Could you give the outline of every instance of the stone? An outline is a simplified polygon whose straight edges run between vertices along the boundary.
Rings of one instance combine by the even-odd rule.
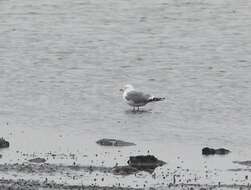
[[[167,163],[166,162],[159,160],[154,156],[152,155],[141,155],[137,156],[131,156],[128,161],[128,165],[132,167],[139,169],[137,170],[142,170],[152,172],[154,171],[154,169],[160,166],[162,166]]]
[[[0,148],[8,148],[10,144],[10,143],[3,138],[0,138]]]
[[[230,153],[230,151],[224,148],[215,149],[207,147],[206,147],[202,149],[202,154],[205,155],[213,155],[217,154],[220,155],[224,155]]]

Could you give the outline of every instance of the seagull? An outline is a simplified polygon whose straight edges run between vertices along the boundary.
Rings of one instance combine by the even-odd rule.
[[[119,90],[122,92],[123,92],[123,94],[122,96],[125,102],[129,105],[133,107],[133,111],[135,111],[135,107],[137,107],[138,112],[139,111],[139,107],[145,106],[147,103],[161,101],[165,99],[166,98],[163,98],[152,96],[148,94],[142,93],[144,92],[136,91],[135,89],[132,85],[128,84],[124,86],[125,87]]]

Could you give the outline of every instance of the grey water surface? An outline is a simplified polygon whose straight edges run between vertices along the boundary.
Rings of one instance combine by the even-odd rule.
[[[2,135],[11,140],[17,149],[32,143],[38,152],[49,151],[51,147],[69,143],[68,151],[71,146],[84,147],[93,146],[89,144],[101,138],[115,138],[131,141],[141,145],[161,144],[166,147],[170,144],[191,145],[201,147],[206,145],[239,149],[245,148],[249,149],[251,145],[251,27],[251,3],[246,0],[162,0],[45,0],[41,1],[27,0],[0,0],[0,124]],[[147,105],[142,112],[132,113],[130,107],[123,102],[119,89],[128,83],[132,84],[137,88],[150,94],[166,97],[165,101]],[[61,140],[54,140],[60,135]]]
[[[231,161],[250,159],[251,133],[251,3],[246,0],[87,0],[45,0],[41,1],[27,0],[0,0],[0,135],[10,141],[10,148],[2,151],[1,163],[21,162],[36,156],[46,157],[50,163],[67,162],[72,164],[73,160],[78,163],[107,166],[113,166],[117,163],[124,165],[130,155],[151,153],[169,164],[157,174],[162,180],[162,171],[177,173],[177,168],[190,168],[195,173],[191,176],[188,170],[180,169],[180,177],[185,170],[190,179],[196,179],[198,174],[202,183],[216,183],[220,180],[230,183],[247,183],[243,176],[251,174],[246,170],[238,174],[230,171],[243,171]],[[119,89],[129,83],[147,93],[166,98],[166,101],[146,105],[141,112],[134,113],[123,101]],[[94,142],[101,138],[115,138],[136,143],[136,147],[120,149],[112,149],[100,147]],[[233,151],[230,156],[205,158],[200,155],[202,146],[226,147]],[[144,180],[132,177],[122,178],[108,177],[98,184],[109,185],[123,182],[135,186],[135,180]],[[95,176],[87,173],[84,181],[81,173],[77,183],[91,184]],[[6,178],[17,178],[26,176],[15,171]],[[59,179],[74,183],[73,178],[67,174],[65,178],[60,174]],[[35,176],[33,172],[28,178],[43,179],[40,175]],[[149,184],[156,184],[155,180],[148,176]],[[169,179],[164,184],[172,182],[173,178],[171,174]],[[51,158],[52,152],[59,156]],[[188,178],[183,178],[184,184]],[[207,166],[212,172],[208,173]],[[7,174],[2,171],[1,176]],[[232,181],[237,177],[239,181]],[[51,180],[55,178],[50,174]]]

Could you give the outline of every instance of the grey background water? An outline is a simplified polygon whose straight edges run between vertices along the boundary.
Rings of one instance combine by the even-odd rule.
[[[2,0],[0,4],[0,67],[0,87],[1,122],[8,122],[14,126],[38,128],[60,128],[64,131],[72,130],[82,135],[107,136],[126,138],[133,140],[150,142],[155,141],[162,142],[211,143],[226,144],[241,146],[250,144],[251,103],[250,99],[251,65],[251,13],[250,2],[242,0],[238,1],[204,1],[200,0],[190,1],[159,0],[155,1],[108,0],[104,1],[91,0],[87,1],[80,0],[68,1],[57,0],[51,1],[33,1],[29,0],[21,1],[8,1]],[[167,101],[154,105],[150,105],[145,108],[150,113],[134,114],[125,111],[130,108],[122,102],[119,90],[123,85],[128,83],[134,84],[138,88],[150,93],[166,97]]]
[[[0,0],[0,112],[1,132],[20,148],[32,143],[37,151],[44,145],[45,151],[56,145],[70,144],[68,148],[72,146],[92,146],[85,141],[94,142],[101,137],[111,137],[128,140],[147,146],[153,144],[166,145],[173,144],[202,146],[207,145],[241,149],[251,147],[251,98],[251,34],[251,6],[249,1],[243,0],[192,0],[134,0],[71,0],[54,0],[36,1]],[[132,84],[137,88],[152,94],[167,97],[165,102],[148,105],[144,108],[145,112],[134,114],[122,100],[119,89],[128,83]],[[56,141],[58,136],[64,139]]]

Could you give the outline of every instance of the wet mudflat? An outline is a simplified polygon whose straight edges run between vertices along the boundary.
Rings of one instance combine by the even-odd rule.
[[[12,184],[12,187],[27,187],[24,185],[28,185],[35,189],[45,189],[51,187],[57,189],[90,188],[119,188],[146,188],[163,189],[167,188],[174,189],[185,189],[189,188],[200,189],[204,188],[207,189],[219,188],[230,189],[249,188],[250,178],[250,161],[246,160],[247,156],[245,151],[242,153],[235,149],[226,155],[212,155],[206,156],[202,155],[202,150],[198,147],[189,147],[176,145],[161,147],[154,147],[148,146],[149,149],[145,149],[145,145],[138,145],[125,147],[109,146],[101,146],[95,142],[84,142],[92,147],[88,149],[79,150],[70,152],[66,150],[61,149],[62,152],[53,151],[45,153],[40,152],[27,153],[20,151],[2,150],[3,157],[1,158],[0,171],[2,178],[2,187],[6,188]],[[156,159],[151,155],[158,155]],[[158,153],[163,151],[163,155]],[[182,152],[179,150],[187,150]]]

